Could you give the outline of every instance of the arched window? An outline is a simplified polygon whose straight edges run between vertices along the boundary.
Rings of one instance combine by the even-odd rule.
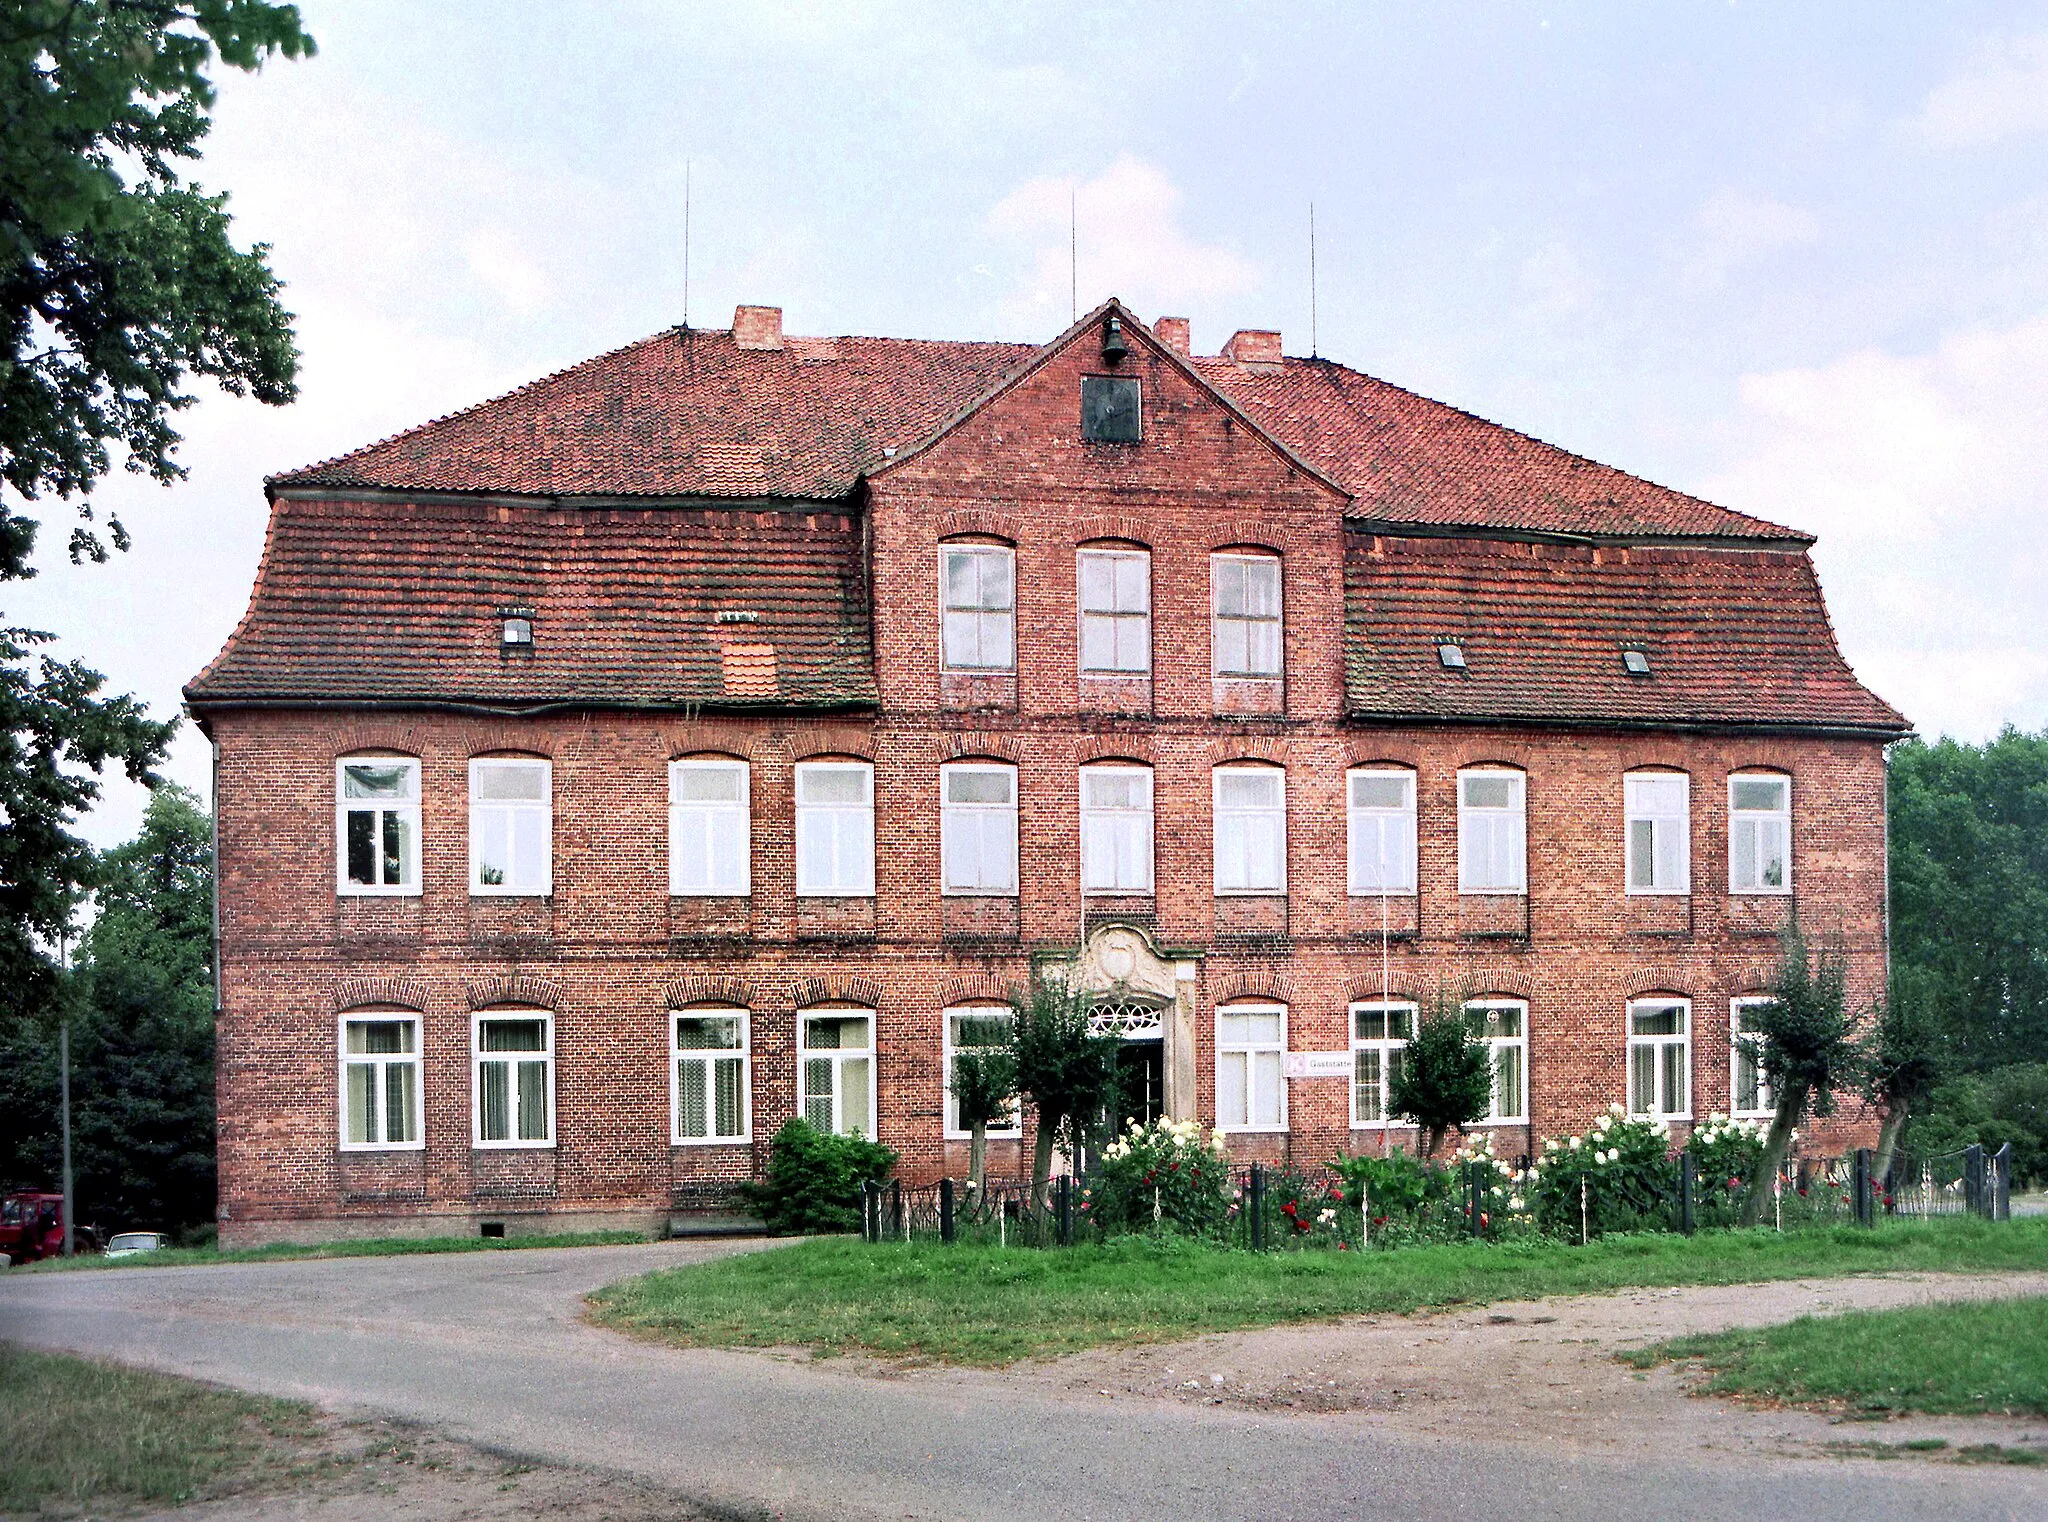
[[[873,766],[865,760],[818,760],[799,763],[795,770],[796,892],[801,895],[865,897],[874,894],[874,827]]]
[[[337,889],[343,895],[404,895],[420,893],[420,833],[421,767],[416,758],[378,755],[339,758],[336,767]]]
[[[1635,771],[1624,776],[1626,891],[1633,895],[1686,894],[1690,889],[1689,776],[1678,771]]]
[[[1729,778],[1730,893],[1782,894],[1791,892],[1790,805],[1790,777],[1772,773],[1738,773]]]
[[[421,1016],[415,1011],[392,1007],[366,1007],[344,1011],[339,1018],[340,1106],[340,1148],[345,1151],[418,1149],[421,1145]]]
[[[1008,1044],[1014,1013],[1007,1004],[958,1006],[944,1011],[943,1051],[945,1088],[944,1136],[963,1140],[970,1134],[960,1120],[958,1103],[953,1090],[956,1056],[963,1051],[984,1051],[1004,1048]],[[1021,1111],[1013,1100],[1009,1120],[988,1125],[986,1136],[1013,1137],[1021,1135]]]
[[[1233,765],[1214,768],[1214,890],[1217,895],[1283,894],[1286,890],[1286,841],[1285,774],[1281,767],[1266,765]]]
[[[1148,895],[1154,892],[1153,774],[1149,766],[1115,763],[1083,766],[1079,772],[1080,851],[1083,893]]]
[[[553,1014],[537,1008],[497,1007],[473,1015],[474,1144],[486,1148],[548,1147],[554,1145],[555,1119]]]
[[[551,762],[534,757],[479,757],[469,763],[471,894],[482,896],[546,895],[552,891],[551,858]]]
[[[1078,600],[1080,625],[1080,668],[1083,673],[1101,675],[1144,675],[1151,670],[1150,552],[1140,547],[1117,544],[1083,546],[1077,553]]]
[[[670,1013],[673,1139],[676,1144],[732,1143],[748,1141],[750,1133],[750,1047],[749,1012],[741,1007],[693,1006]]]
[[[1514,769],[1482,767],[1463,770],[1458,775],[1460,892],[1518,894],[1526,892],[1526,798],[1524,773]]]
[[[1212,554],[1212,650],[1214,675],[1229,678],[1272,678],[1283,674],[1281,559],[1269,551],[1233,550]]]
[[[1471,1039],[1487,1048],[1492,1085],[1488,1112],[1485,1119],[1490,1122],[1521,1122],[1527,1118],[1528,1004],[1518,999],[1483,997],[1465,1002],[1464,1012]]]
[[[940,546],[942,666],[950,670],[1008,671],[1015,668],[1015,552],[1010,546],[988,542],[947,542]]]
[[[1015,896],[1018,890],[1018,815],[1017,768],[1007,763],[988,761],[962,761],[941,766],[942,893],[954,895]]]
[[[1405,1052],[1414,1032],[1416,1006],[1412,1001],[1362,1001],[1351,1004],[1349,1013],[1352,1033],[1353,1073],[1351,1123],[1354,1128],[1376,1128],[1396,1123],[1389,1110],[1390,1085],[1405,1060]]]
[[[1354,895],[1413,894],[1416,890],[1416,805],[1415,772],[1399,767],[1360,767],[1347,772],[1348,818],[1349,892]]]
[[[1242,1002],[1220,1007],[1216,1013],[1216,1124],[1224,1131],[1274,1131],[1287,1129],[1286,1088],[1283,1064],[1286,1047],[1286,1008],[1279,1004]]]
[[[798,1060],[800,1114],[812,1127],[830,1134],[852,1133],[876,1140],[876,1079],[874,1041],[874,1014],[872,1010],[831,1008],[798,1012],[799,1045]]]
[[[670,893],[676,895],[747,895],[750,891],[750,768],[746,762],[726,757],[676,759],[669,764],[670,816]]]
[[[1629,1112],[1637,1117],[1671,1119],[1689,1115],[1691,1000],[1681,997],[1658,995],[1629,1001]]]

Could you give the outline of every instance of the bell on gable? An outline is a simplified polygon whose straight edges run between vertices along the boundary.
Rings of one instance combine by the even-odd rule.
[[[1129,346],[1123,334],[1119,316],[1111,315],[1106,320],[1102,345],[1102,354],[1106,363],[1114,365],[1128,354]]]

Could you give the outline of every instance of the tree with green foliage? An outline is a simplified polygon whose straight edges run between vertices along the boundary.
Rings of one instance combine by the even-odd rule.
[[[955,1046],[951,1084],[959,1125],[968,1130],[970,1138],[969,1171],[971,1184],[978,1191],[984,1187],[987,1131],[992,1124],[1013,1124],[1018,1091],[1016,1060],[1008,1045],[1008,1021],[995,1016],[985,1020],[963,1019],[961,1036],[979,1038]]]
[[[1472,1037],[1470,1025],[1458,1002],[1441,997],[1421,1018],[1416,1033],[1389,1079],[1388,1102],[1391,1113],[1420,1127],[1423,1158],[1430,1158],[1452,1128],[1461,1132],[1489,1112],[1492,1076],[1487,1046]]]
[[[0,1178],[19,1186],[47,1187],[59,1176],[59,1087],[56,1028],[59,1018],[71,1023],[74,1156],[80,1218],[108,1227],[186,1231],[212,1220],[215,1212],[214,993],[211,963],[211,824],[196,796],[169,784],[153,794],[138,837],[101,858],[96,918],[84,935],[54,1011],[0,1025]]]
[[[763,1181],[741,1186],[740,1194],[759,1210],[769,1231],[779,1234],[856,1231],[861,1226],[862,1190],[867,1183],[881,1181],[896,1164],[898,1153],[855,1133],[828,1134],[796,1116],[785,1123],[772,1139],[768,1164]]]
[[[1078,1153],[1085,1129],[1115,1094],[1119,1039],[1091,1029],[1089,999],[1067,981],[1063,970],[1044,969],[1025,992],[1013,993],[1010,1048],[1017,1091],[1030,1099],[1036,1113],[1037,1128],[1033,1160],[1032,1200],[1046,1201],[1055,1144]]]
[[[1912,1115],[1925,1112],[1945,1069],[1943,1032],[1928,990],[1921,986],[1924,976],[1917,968],[1897,970],[1887,993],[1874,1010],[1863,1041],[1863,1094],[1883,1115],[1873,1167],[1878,1180],[1886,1177],[1901,1133]]]
[[[1861,1070],[1854,1020],[1846,1004],[1847,960],[1838,950],[1830,948],[1814,953],[1796,926],[1787,932],[1768,1000],[1753,1007],[1749,1015],[1750,1033],[1741,1037],[1768,1084],[1776,1105],[1757,1168],[1741,1206],[1741,1224],[1756,1225],[1789,1151],[1795,1130],[1806,1114],[1831,1115],[1836,1091],[1855,1082]]]
[[[14,0],[0,12],[0,483],[28,503],[46,495],[79,502],[69,549],[74,560],[106,558],[88,497],[120,448],[128,469],[167,484],[180,477],[172,417],[194,401],[185,384],[193,376],[273,405],[293,399],[297,356],[263,245],[242,253],[231,244],[225,198],[184,183],[179,166],[198,157],[213,101],[212,62],[252,71],[273,53],[295,58],[313,51],[294,7],[255,0]],[[91,851],[67,826],[99,796],[98,775],[114,764],[135,781],[152,782],[174,725],[152,721],[133,697],[102,698],[100,674],[39,654],[53,637],[40,631],[0,627],[0,919],[0,1017],[47,1009],[56,981],[47,950],[68,935],[73,905],[92,880]],[[0,582],[30,577],[37,520],[0,503]],[[124,549],[128,538],[117,519],[106,525],[111,544]]]
[[[1890,750],[1890,812],[1894,967],[1917,977],[1949,1039],[1951,1056],[1959,1070],[1976,1071],[2022,1062],[2048,1062],[2048,861],[2048,733],[2028,736],[2010,728],[1985,745],[1909,740]]]

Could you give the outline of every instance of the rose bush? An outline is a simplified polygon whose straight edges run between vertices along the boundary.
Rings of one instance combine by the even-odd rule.
[[[1147,1126],[1133,1120],[1123,1134],[1103,1149],[1097,1169],[1081,1200],[1088,1218],[1104,1233],[1164,1228],[1205,1236],[1221,1232],[1231,1213],[1231,1168],[1221,1131],[1211,1132],[1205,1141],[1201,1125],[1192,1121],[1175,1122],[1162,1118]]]
[[[1677,1168],[1670,1152],[1670,1128],[1665,1121],[1630,1117],[1616,1102],[1584,1134],[1545,1141],[1542,1154],[1533,1164],[1526,1194],[1540,1230],[1573,1239],[1584,1229],[1590,1236],[1615,1231],[1670,1228]]]

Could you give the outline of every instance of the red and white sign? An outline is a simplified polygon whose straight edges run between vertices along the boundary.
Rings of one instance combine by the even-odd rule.
[[[1290,1051],[1285,1054],[1284,1067],[1285,1076],[1290,1079],[1336,1078],[1349,1078],[1353,1071],[1353,1054],[1347,1050],[1334,1051]]]

